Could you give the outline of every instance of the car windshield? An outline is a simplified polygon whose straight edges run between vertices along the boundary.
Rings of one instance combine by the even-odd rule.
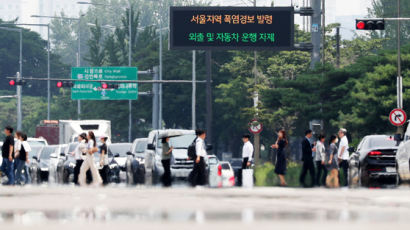
[[[388,136],[384,137],[379,137],[369,138],[368,142],[367,140],[367,145],[369,149],[379,148],[383,148],[396,147],[397,142],[395,141],[393,137],[389,137]]]
[[[68,151],[69,153],[73,152],[78,145],[78,143],[72,143],[68,145],[70,146],[69,147]]]
[[[147,141],[139,141],[139,143],[138,141],[134,150],[134,153],[144,153],[146,149],[147,145]]]
[[[171,137],[169,142],[170,146],[174,147],[174,149],[187,149],[190,144],[192,143],[196,136],[193,134],[188,134],[184,135],[175,137]],[[161,139],[159,145],[159,147],[162,148]]]
[[[51,154],[54,153],[57,148],[56,146],[45,146],[42,151],[40,155],[40,159],[49,159]]]
[[[209,164],[217,164],[218,162],[217,158],[213,157],[212,157],[210,158],[209,159]]]
[[[232,160],[231,163],[232,166],[242,166],[242,160],[237,159],[239,160]]]
[[[29,158],[32,158],[34,156],[38,156],[38,154],[43,147],[41,146],[33,146],[31,147],[32,151],[29,152]]]
[[[229,164],[227,163],[223,163],[222,165],[222,169],[227,170],[231,169],[230,168]]]
[[[30,140],[26,141],[31,145],[29,146],[44,146],[46,145],[45,142],[46,141],[34,140]]]
[[[114,155],[118,153],[120,156],[121,157],[126,157],[127,155],[126,153],[130,151],[131,147],[132,144],[128,143],[124,144],[115,144],[109,145],[109,153],[115,154]]]

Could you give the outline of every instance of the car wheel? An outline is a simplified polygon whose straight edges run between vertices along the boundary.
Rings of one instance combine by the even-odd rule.
[[[136,183],[135,182],[133,172],[131,168],[129,167],[127,167],[126,176],[126,182],[128,185],[132,185]]]
[[[63,184],[68,184],[69,182],[69,173],[65,168],[63,171]]]
[[[359,186],[359,169],[357,167],[353,166],[354,167],[350,167],[348,171],[348,179],[349,187],[356,188]]]
[[[399,167],[396,161],[396,175],[395,184],[397,188],[401,183],[400,174],[398,173],[399,171]]]
[[[141,167],[138,171],[137,169],[137,174],[135,176],[135,180],[137,184],[145,184],[145,167],[142,168]]]
[[[359,173],[360,185],[363,187],[369,187],[369,177],[366,169],[361,167],[359,169]]]
[[[153,169],[152,174],[152,185],[155,185],[159,183],[159,176],[158,172]]]

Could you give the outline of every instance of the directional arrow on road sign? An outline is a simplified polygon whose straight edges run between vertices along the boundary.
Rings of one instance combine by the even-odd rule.
[[[407,116],[404,110],[400,109],[395,109],[390,112],[389,119],[392,124],[396,126],[401,126],[406,122],[407,118]]]

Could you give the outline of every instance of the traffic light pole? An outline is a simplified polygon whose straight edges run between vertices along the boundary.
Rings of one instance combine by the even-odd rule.
[[[0,28],[0,29],[17,32],[19,32],[20,36],[19,37],[19,50],[20,48],[19,55],[19,72],[17,72],[16,76],[16,80],[21,80],[22,78],[22,29],[15,28],[1,27]],[[22,99],[22,87],[21,85],[17,85],[16,89],[17,97],[17,130],[21,130],[22,128],[22,111],[21,107]]]
[[[397,79],[397,107],[401,109],[403,108],[402,89],[402,85],[401,66],[401,51],[400,24],[400,20],[398,20],[397,23],[397,35],[396,33],[397,39],[397,72],[398,70]],[[400,0],[397,0],[397,18],[400,18]]]

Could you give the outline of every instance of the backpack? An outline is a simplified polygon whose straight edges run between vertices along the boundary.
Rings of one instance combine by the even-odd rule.
[[[188,155],[189,159],[193,160],[197,157],[196,154],[196,142],[197,138],[195,138],[193,142],[188,146]]]

